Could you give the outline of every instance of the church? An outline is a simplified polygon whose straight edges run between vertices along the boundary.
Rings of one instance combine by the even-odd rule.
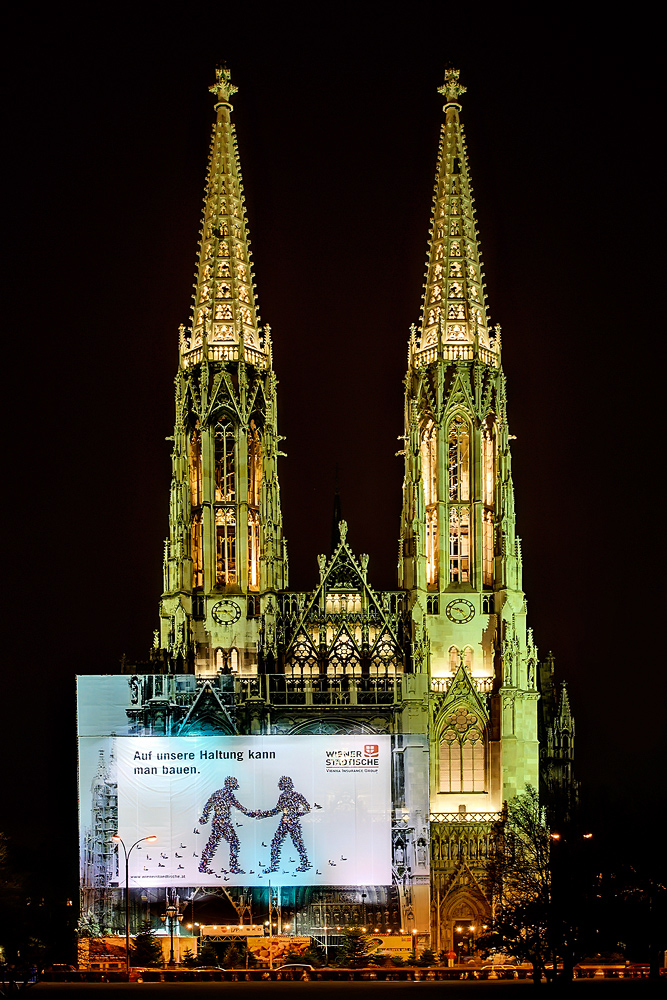
[[[382,884],[359,885],[305,879],[270,889],[256,879],[222,889],[243,923],[275,910],[294,933],[322,940],[328,929],[364,925],[382,935],[411,935],[420,948],[464,954],[493,914],[485,873],[506,803],[529,786],[560,795],[573,788],[574,725],[565,686],[556,684],[552,655],[541,661],[528,623],[520,538],[516,533],[501,329],[490,321],[461,115],[464,90],[457,70],[447,69],[440,93],[444,101],[421,315],[410,331],[404,392],[403,477],[396,589],[374,590],[366,554],[350,549],[345,521],[337,514],[331,553],[313,555],[313,589],[291,591],[278,476],[281,453],[271,329],[260,322],[244,192],[231,101],[236,91],[227,68],[219,68],[213,86],[215,119],[211,139],[191,324],[180,328],[168,532],[164,548],[164,586],[150,663],[123,666],[125,734],[140,738],[309,737],[361,738],[364,748],[389,747],[391,803],[387,821],[388,876]],[[119,825],[115,748],[101,748],[87,785],[80,774],[82,799],[92,788],[92,804],[81,825],[83,907],[109,926],[120,920],[122,875],[110,837]],[[154,889],[134,890],[133,919],[139,920]],[[178,887],[180,905],[194,899],[201,886]]]

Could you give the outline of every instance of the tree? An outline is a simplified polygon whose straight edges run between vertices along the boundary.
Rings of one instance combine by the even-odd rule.
[[[201,945],[199,951],[199,964],[206,966],[217,966],[219,963],[219,958],[216,950],[211,940],[205,939]]]
[[[245,965],[245,954],[242,953],[242,949],[239,942],[233,941],[225,947],[222,957],[222,964],[224,968],[235,968]]]
[[[77,937],[99,937],[101,933],[100,926],[97,916],[91,909],[80,915],[76,928]]]
[[[156,938],[154,932],[151,928],[149,922],[145,921],[141,926],[141,928],[134,940],[134,945],[131,951],[131,955],[132,963],[137,966],[155,966],[163,964],[163,951],[160,943]]]
[[[495,856],[489,867],[490,882],[497,902],[497,916],[492,934],[480,939],[477,944],[483,948],[491,942],[491,938],[499,939],[505,948],[520,959],[532,962],[535,982],[540,981],[553,947],[551,896],[550,837],[539,802],[537,790],[527,785],[525,793],[517,797],[509,804],[505,821],[499,826]]]
[[[370,937],[358,928],[350,928],[345,930],[339,950],[339,964],[350,967],[359,967],[364,965],[370,952]]]
[[[182,958],[182,964],[186,966],[186,968],[195,968],[197,965],[197,958],[192,949],[189,947],[185,949]]]

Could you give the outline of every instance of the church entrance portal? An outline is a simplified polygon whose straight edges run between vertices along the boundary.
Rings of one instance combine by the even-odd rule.
[[[475,946],[475,937],[476,925],[470,920],[458,921],[454,921],[453,930],[453,944],[457,962],[463,961],[472,956]]]

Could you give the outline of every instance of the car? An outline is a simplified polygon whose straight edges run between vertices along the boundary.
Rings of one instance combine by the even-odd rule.
[[[274,971],[314,971],[314,967],[312,965],[304,963],[289,963],[275,968]]]

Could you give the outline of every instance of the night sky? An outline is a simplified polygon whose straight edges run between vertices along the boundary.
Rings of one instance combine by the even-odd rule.
[[[2,814],[0,826],[76,864],[74,675],[117,671],[120,657],[145,658],[157,622],[168,499],[178,324],[188,324],[213,104],[214,66],[225,60],[240,91],[233,99],[262,323],[272,325],[284,458],[279,469],[292,588],[312,589],[318,577],[316,555],[329,550],[336,471],[352,548],[370,554],[369,579],[376,588],[395,586],[402,475],[403,386],[409,326],[418,319],[443,102],[436,92],[448,63],[461,68],[462,100],[491,321],[502,325],[517,514],[529,615],[541,655],[554,651],[560,677],[567,680],[577,726],[577,771],[596,832],[622,846],[626,818],[651,806],[665,774],[664,565],[662,441],[664,326],[658,264],[664,230],[657,72],[651,25],[608,20],[588,28],[565,10],[526,17],[458,13],[460,5],[417,3],[393,17],[385,5],[277,6],[272,14],[249,2],[233,15],[207,3],[127,13],[91,7],[83,19],[55,10],[13,15],[6,54],[3,293],[7,430]]]

